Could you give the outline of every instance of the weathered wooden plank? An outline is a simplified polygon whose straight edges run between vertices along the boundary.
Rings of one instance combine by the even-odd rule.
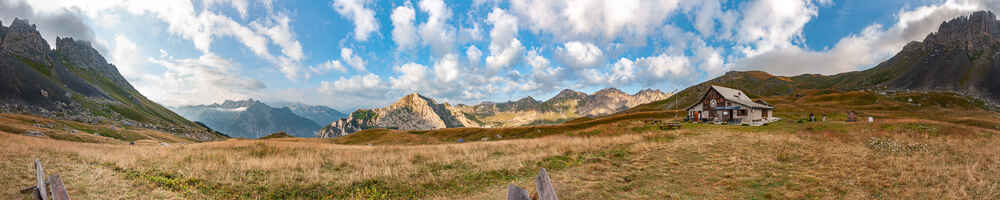
[[[58,174],[54,174],[49,176],[49,181],[50,191],[52,194],[51,199],[54,200],[70,200],[69,196],[67,192],[61,179]]]
[[[551,182],[548,174],[545,168],[542,168],[539,173],[536,179],[536,183],[538,194],[539,200],[558,200],[556,192]]]
[[[512,184],[508,184],[507,200],[531,200],[529,193],[525,190]]]
[[[45,184],[45,175],[44,170],[41,163],[39,159],[36,159],[35,163],[36,173],[37,183],[36,187],[38,188],[38,194],[41,200],[48,200],[48,195],[47,188]]]

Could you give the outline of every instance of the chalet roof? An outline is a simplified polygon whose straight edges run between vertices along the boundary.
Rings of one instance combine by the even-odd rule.
[[[722,97],[728,101],[734,102],[751,108],[756,108],[773,109],[773,107],[768,105],[755,102],[748,97],[745,93],[739,90],[725,87],[712,85],[711,88],[718,92]],[[708,92],[706,92],[698,102],[688,108],[689,109],[694,106],[701,102],[707,96]]]

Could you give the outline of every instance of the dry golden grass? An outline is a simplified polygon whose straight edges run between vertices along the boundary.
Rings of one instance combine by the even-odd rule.
[[[0,129],[0,186],[9,189],[0,194],[0,199],[18,199],[26,197],[15,192],[33,184],[32,161],[41,157],[49,173],[60,173],[74,199],[353,199],[357,198],[392,199],[503,199],[509,182],[533,190],[533,177],[541,167],[548,168],[561,199],[1000,199],[1000,116],[993,112],[973,109],[917,106],[874,97],[882,103],[863,104],[849,99],[865,93],[850,93],[845,96],[829,95],[805,98],[777,97],[767,99],[781,109],[777,115],[786,119],[763,127],[728,126],[684,123],[682,130],[666,131],[652,129],[643,123],[644,119],[677,120],[678,111],[638,112],[553,125],[495,129],[466,128],[419,131],[372,130],[337,139],[281,138],[262,140],[234,139],[215,142],[189,143],[182,138],[154,131],[136,129],[129,132],[142,137],[132,146],[123,141],[90,134],[95,139],[64,141],[12,134]],[[844,110],[858,110],[862,117],[876,116],[876,123],[845,123]],[[1,115],[0,122],[11,122],[7,129],[34,129],[21,123],[31,116]],[[829,114],[827,122],[795,123],[809,114]],[[490,142],[479,142],[481,137],[490,137]],[[458,138],[465,139],[467,143],[454,143]],[[169,146],[160,146],[158,142],[170,142]]]

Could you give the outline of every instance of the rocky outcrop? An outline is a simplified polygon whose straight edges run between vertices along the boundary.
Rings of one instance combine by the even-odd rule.
[[[56,49],[56,53],[69,64],[80,68],[92,70],[98,74],[108,79],[118,87],[127,88],[132,88],[132,87],[113,64],[107,62],[105,58],[94,48],[92,47],[90,42],[84,41],[66,37],[57,37]]]
[[[0,48],[6,53],[30,60],[34,62],[43,64],[45,66],[53,65],[49,57],[50,47],[37,30],[35,25],[31,24],[25,19],[14,18],[14,20],[4,35]]]

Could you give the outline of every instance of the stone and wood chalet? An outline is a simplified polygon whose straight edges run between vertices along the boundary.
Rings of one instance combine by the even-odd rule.
[[[761,100],[753,101],[743,92],[739,90],[713,85],[709,89],[700,99],[699,101],[686,109],[689,120],[696,122],[708,122],[732,124],[758,126],[779,120],[773,116],[774,107]]]

